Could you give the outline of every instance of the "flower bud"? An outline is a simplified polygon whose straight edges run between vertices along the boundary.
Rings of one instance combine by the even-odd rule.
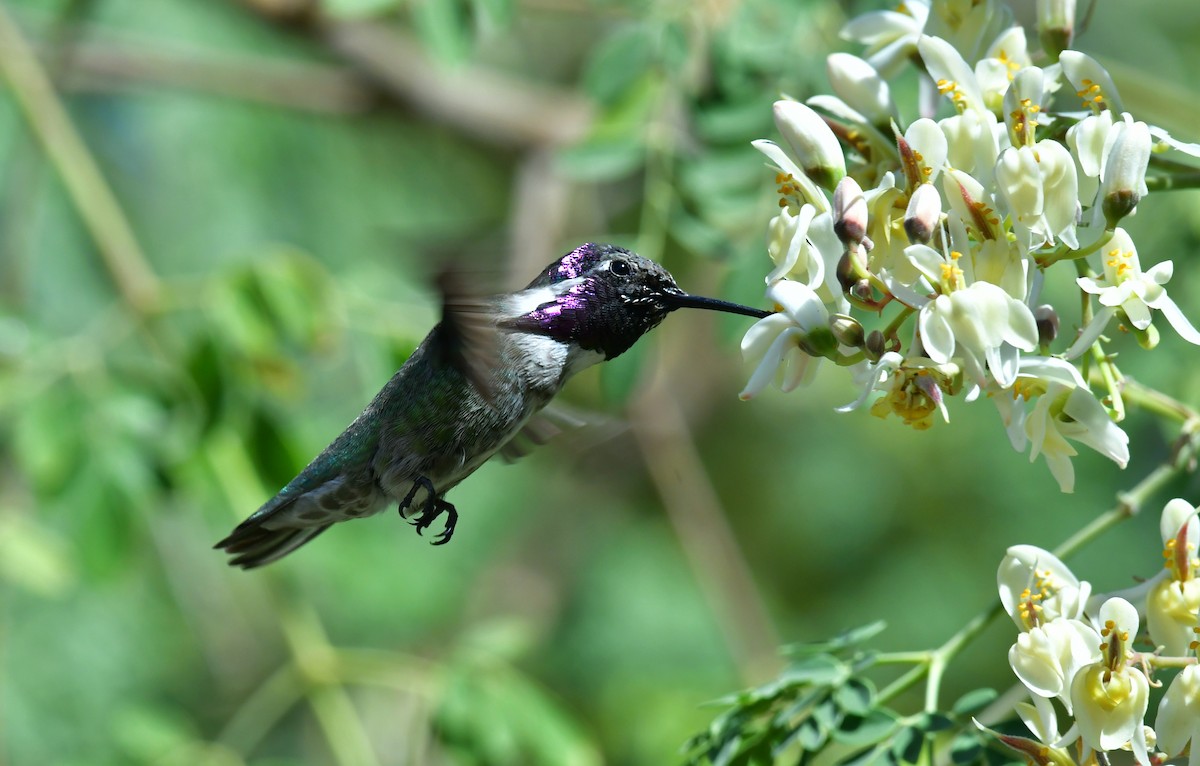
[[[845,174],[845,160],[837,138],[821,116],[804,104],[795,101],[781,100],[774,103],[774,117],[777,128],[791,149],[801,168],[816,184],[832,191]]]
[[[861,301],[869,303],[874,301],[873,291],[869,280],[865,279],[860,279],[852,286],[849,292],[851,296]]]
[[[1037,0],[1037,27],[1042,47],[1052,60],[1057,60],[1060,53],[1071,46],[1074,31],[1076,0]]]
[[[868,357],[873,361],[878,361],[886,351],[886,342],[883,333],[878,330],[872,330],[866,337],[864,345],[864,349]]]
[[[939,223],[941,214],[941,198],[937,189],[929,183],[923,183],[918,186],[911,197],[904,217],[904,228],[910,242],[914,244],[927,244],[931,239]]]
[[[846,53],[835,53],[827,57],[827,76],[834,92],[847,105],[865,117],[876,126],[887,126],[893,117],[894,108],[891,101],[888,85],[871,64],[856,56]]]
[[[834,314],[829,321],[830,330],[840,345],[858,348],[862,347],[865,342],[865,332],[863,326],[854,318],[845,314]]]
[[[1053,306],[1049,304],[1043,304],[1034,309],[1034,315],[1038,332],[1038,342],[1041,347],[1049,346],[1057,337],[1060,325],[1060,320]]]
[[[866,237],[868,218],[868,210],[866,201],[860,186],[851,176],[845,176],[838,182],[833,195],[833,207],[834,231],[844,245],[861,244]]]
[[[1122,218],[1133,213],[1139,201],[1148,192],[1145,177],[1151,151],[1151,135],[1145,122],[1134,122],[1126,113],[1124,121],[1115,124],[1106,143],[1108,148],[1101,172],[1100,196],[1104,215],[1110,228],[1114,227]]]

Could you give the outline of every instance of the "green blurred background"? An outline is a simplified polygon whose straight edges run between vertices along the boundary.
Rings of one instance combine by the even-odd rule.
[[[252,573],[230,569],[211,545],[291,477],[359,412],[437,318],[429,266],[451,256],[480,264],[511,288],[583,240],[616,241],[664,262],[688,290],[759,304],[766,223],[774,205],[769,174],[748,141],[772,135],[771,100],[824,92],[824,55],[848,48],[836,35],[845,18],[878,4],[772,0],[428,0],[16,0],[0,3],[0,55],[7,85],[0,100],[0,762],[19,764],[665,764],[716,712],[704,703],[780,670],[776,648],[882,618],[890,625],[879,646],[896,650],[932,647],[993,599],[995,565],[1011,543],[1057,544],[1165,457],[1173,434],[1139,411],[1127,421],[1135,456],[1124,474],[1090,451],[1077,459],[1077,493],[1062,496],[1045,467],[1011,451],[991,405],[951,402],[953,422],[924,433],[835,407],[855,397],[845,372],[827,368],[812,389],[740,403],[742,318],[679,313],[622,359],[578,376],[563,398],[620,424],[585,444],[556,444],[512,465],[487,465],[453,494],[463,516],[452,545],[434,549],[391,514],[339,527],[285,562]],[[1200,7],[1188,0],[1100,6],[1077,46],[1108,64],[1134,114],[1194,141]],[[1200,320],[1195,193],[1151,196],[1130,225],[1145,263],[1174,258],[1172,296]],[[1071,563],[1102,590],[1125,586],[1159,567],[1156,507]],[[1168,331],[1154,354],[1127,343],[1122,369],[1195,405],[1200,401],[1196,352]],[[1007,688],[1009,628],[997,626],[952,668],[946,696],[982,685]],[[1199,499],[1195,480],[1165,493]]]

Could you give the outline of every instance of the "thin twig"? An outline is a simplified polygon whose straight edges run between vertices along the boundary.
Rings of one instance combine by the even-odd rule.
[[[63,182],[70,198],[98,249],[105,266],[123,300],[139,315],[146,316],[155,312],[160,305],[161,287],[115,197],[91,154],[75,128],[43,67],[4,7],[0,5],[0,71],[8,82],[15,98]]]
[[[633,406],[633,429],[648,469],[697,582],[717,613],[718,623],[745,681],[756,683],[782,669],[777,648],[781,642],[756,586],[751,571],[730,527],[717,495],[694,448],[685,420],[677,404],[667,391],[657,388],[644,394]]]

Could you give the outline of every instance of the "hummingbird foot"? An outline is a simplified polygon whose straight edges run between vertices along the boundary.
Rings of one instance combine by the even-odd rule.
[[[451,538],[458,519],[458,513],[454,505],[441,498],[431,498],[424,511],[412,522],[419,536],[426,530],[436,518],[444,513],[446,517],[445,526],[442,532],[435,537],[432,543],[434,545],[442,545],[448,542]]]
[[[398,506],[398,512],[402,518],[407,518],[406,512],[410,509],[418,489],[425,489],[427,494],[427,499],[423,513],[421,518],[433,512],[434,507],[437,496],[432,483],[427,477],[421,476],[415,479],[409,491],[401,501]]]

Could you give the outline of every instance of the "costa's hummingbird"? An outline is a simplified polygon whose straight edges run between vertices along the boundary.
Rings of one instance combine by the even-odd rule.
[[[618,357],[674,310],[687,307],[722,311],[762,318],[770,312],[684,293],[667,270],[649,259],[613,245],[586,243],[550,264],[522,291],[474,300],[442,279],[443,318],[349,427],[288,484],[215,546],[233,555],[229,564],[249,569],[275,561],[313,539],[338,522],[372,515],[397,502],[401,516],[411,509],[421,510],[413,522],[419,534],[442,514],[446,525],[433,544],[448,542],[459,516],[444,495],[515,438],[559,391],[570,376],[591,365]]]

